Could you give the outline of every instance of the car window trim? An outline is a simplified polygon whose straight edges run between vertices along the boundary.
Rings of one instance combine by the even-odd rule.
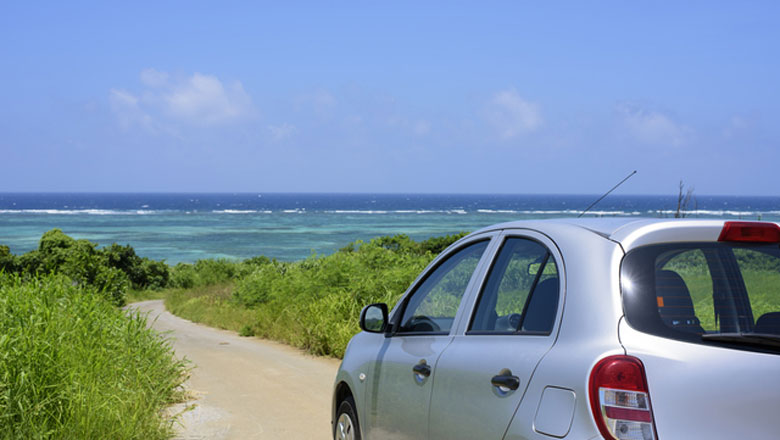
[[[524,231],[511,230],[505,231],[498,237],[498,245],[489,262],[489,266],[480,284],[476,290],[476,295],[470,307],[470,315],[464,334],[465,336],[494,335],[548,336],[556,332],[561,313],[563,297],[562,293],[564,284],[563,277],[563,264],[558,259],[550,246],[541,239],[529,234],[539,235],[550,241],[556,251],[558,250],[557,245],[546,235],[538,231],[530,230]],[[544,262],[546,264],[551,257],[556,266],[559,280],[558,301],[558,308],[552,329],[548,332],[528,331],[522,330],[522,325],[525,318],[525,313],[534,291],[543,271],[544,267],[540,265],[540,269],[535,278],[524,305],[518,332],[502,331],[498,332],[483,330],[471,330],[482,295],[498,258],[506,243],[510,238],[516,238],[530,240],[542,246],[546,251]]]

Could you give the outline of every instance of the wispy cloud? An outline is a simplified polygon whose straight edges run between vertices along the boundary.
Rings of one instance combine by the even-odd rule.
[[[500,138],[505,139],[509,139],[532,132],[539,128],[543,122],[538,105],[521,97],[515,89],[508,89],[496,93],[489,102],[486,111],[485,115],[487,122],[493,126],[497,131]]]
[[[670,116],[661,112],[647,109],[635,104],[625,103],[619,103],[616,108],[617,113],[625,129],[635,140],[648,145],[680,147],[688,142],[694,133],[692,129],[676,121]]]
[[[138,125],[150,131],[155,131],[153,125],[152,118],[141,109],[139,103],[139,98],[124,90],[116,89],[111,89],[109,95],[109,104],[119,123],[123,129],[128,129],[134,125]]]
[[[194,126],[218,126],[247,120],[257,113],[250,96],[246,93],[240,81],[234,81],[226,84],[215,76],[198,73],[189,76],[173,78],[168,73],[149,68],[140,72],[140,80],[145,88],[136,94],[124,89],[111,89],[109,96],[111,107],[122,126],[126,128],[131,125],[138,124],[150,130],[169,124],[182,124]]]

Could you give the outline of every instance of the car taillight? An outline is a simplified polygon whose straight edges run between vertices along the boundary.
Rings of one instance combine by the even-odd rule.
[[[650,440],[656,439],[652,411],[644,368],[640,360],[634,357],[621,355],[605,357],[597,363],[591,372],[589,388],[592,412],[600,432],[607,440],[621,440],[625,439]]]
[[[746,242],[776,243],[780,242],[780,226],[774,223],[760,222],[729,221],[725,223],[720,235],[717,241]]]

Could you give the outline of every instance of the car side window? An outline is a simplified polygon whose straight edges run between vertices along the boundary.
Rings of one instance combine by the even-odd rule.
[[[489,240],[485,240],[466,246],[449,257],[429,274],[412,295],[405,308],[398,333],[448,333],[451,328],[460,303],[465,291],[482,255],[487,247]]]
[[[556,263],[547,248],[538,242],[529,239],[513,237],[505,240],[491,268],[486,282],[480,295],[475,313],[469,330],[469,334],[496,333],[513,333],[550,334],[557,314],[559,291],[559,277]]]

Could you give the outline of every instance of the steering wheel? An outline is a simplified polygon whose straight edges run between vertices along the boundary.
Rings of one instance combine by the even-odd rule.
[[[434,321],[430,317],[423,315],[416,315],[411,318],[408,322],[407,327],[409,331],[416,332],[436,332],[441,330],[440,326]]]

